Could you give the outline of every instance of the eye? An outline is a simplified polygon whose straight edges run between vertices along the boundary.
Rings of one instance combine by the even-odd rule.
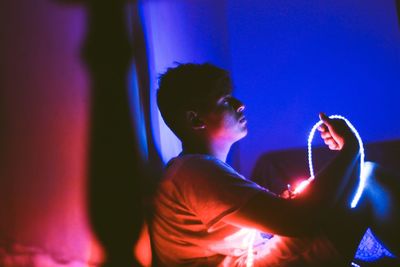
[[[228,96],[224,96],[222,99],[221,97],[220,104],[225,105],[229,105],[230,103],[230,98],[232,97]]]

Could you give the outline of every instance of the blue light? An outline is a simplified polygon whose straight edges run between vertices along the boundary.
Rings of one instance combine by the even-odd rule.
[[[375,261],[384,257],[388,257],[395,258],[395,256],[384,247],[375,237],[369,227],[361,241],[355,256],[355,258],[363,261],[370,262]]]
[[[345,117],[338,115],[332,115],[328,117],[331,119],[341,119],[345,121],[356,137],[359,143],[360,163],[360,169],[359,184],[357,188],[356,194],[351,202],[351,209],[356,207],[364,189],[366,184],[366,180],[367,176],[365,170],[365,166],[364,162],[365,156],[363,142],[358,132],[355,128]],[[306,181],[310,181],[314,179],[314,171],[312,157],[312,148],[311,144],[316,130],[323,122],[320,120],[313,126],[310,132],[307,143],[308,153],[308,161],[310,173],[310,178]]]

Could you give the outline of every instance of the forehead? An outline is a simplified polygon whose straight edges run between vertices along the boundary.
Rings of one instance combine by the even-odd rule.
[[[199,88],[193,92],[188,92],[189,94],[188,98],[193,100],[195,105],[200,110],[208,110],[215,106],[215,105],[221,97],[232,94],[232,84],[230,79],[218,79],[220,80],[214,81],[206,86]]]
[[[210,92],[208,96],[209,100],[217,100],[224,96],[233,94],[232,93],[232,88],[221,88],[214,90]]]
[[[220,90],[211,92],[208,96],[201,101],[200,106],[200,111],[204,111],[206,112],[214,110],[218,105],[219,102],[223,97],[231,95],[232,91],[231,89],[229,90]]]

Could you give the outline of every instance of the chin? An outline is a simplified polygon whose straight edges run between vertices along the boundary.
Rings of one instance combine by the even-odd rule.
[[[243,138],[247,136],[248,132],[247,127],[243,132],[243,136],[240,138]]]
[[[245,128],[241,129],[240,133],[239,133],[236,141],[238,141],[242,139],[247,136],[248,132],[248,130],[246,126]]]

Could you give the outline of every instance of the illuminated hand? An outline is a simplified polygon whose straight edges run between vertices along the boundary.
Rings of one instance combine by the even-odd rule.
[[[282,192],[279,196],[282,198],[287,199],[292,199],[296,197],[296,193],[292,190],[289,184],[288,185],[287,189]]]
[[[281,198],[290,199],[294,197],[292,192],[291,192],[288,190],[285,190],[279,195]]]
[[[321,120],[324,121],[322,125],[318,127],[321,137],[326,145],[332,150],[341,150],[346,143],[357,144],[357,140],[354,134],[344,120],[340,119],[331,119],[323,113],[319,114]]]

